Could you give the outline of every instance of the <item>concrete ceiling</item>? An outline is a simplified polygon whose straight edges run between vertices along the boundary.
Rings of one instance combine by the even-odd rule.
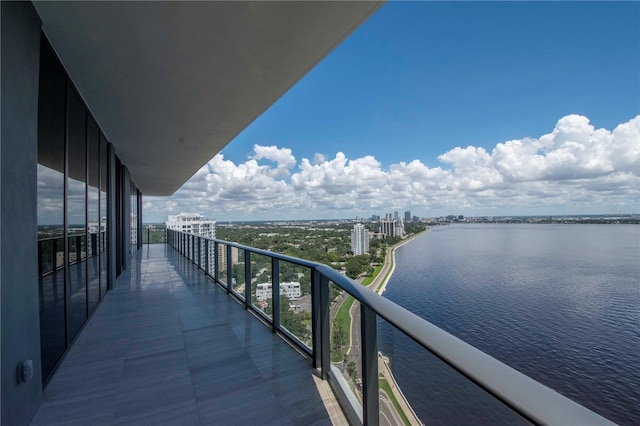
[[[44,31],[95,118],[129,170],[135,183],[147,195],[170,195],[247,126],[270,106],[381,6],[381,2],[321,2],[34,2],[35,7],[43,22]]]

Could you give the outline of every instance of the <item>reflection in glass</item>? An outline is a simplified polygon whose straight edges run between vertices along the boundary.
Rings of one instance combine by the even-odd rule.
[[[87,253],[86,238],[86,111],[79,97],[70,85],[67,90],[68,159],[67,198],[66,202],[68,230],[68,251],[67,255],[68,269],[67,293],[68,297],[67,317],[69,336],[69,341],[77,334],[87,317],[86,261],[84,262]]]
[[[63,71],[45,41],[41,44],[38,120],[37,208],[38,212],[38,252],[41,354],[43,381],[47,378],[66,347],[65,323],[64,276],[65,272],[64,259],[64,145],[65,90],[66,79]]]
[[[100,234],[100,213],[99,209],[100,205],[100,163],[99,159],[100,147],[100,135],[98,127],[92,119],[87,119],[87,158],[88,174],[87,197],[87,250],[88,308],[90,313],[96,307],[100,299],[100,277],[98,249],[100,244],[99,240]]]
[[[132,181],[130,187],[131,192],[130,199],[130,220],[131,242],[131,250],[136,252],[137,248],[137,232],[138,212],[137,193],[137,189]]]
[[[107,142],[103,134],[100,132],[100,153],[99,157],[100,167],[100,221],[98,230],[100,234],[99,240],[100,268],[100,293],[101,297],[105,294],[107,287],[107,260],[106,256],[107,244],[106,232],[107,228],[107,181],[108,153]]]

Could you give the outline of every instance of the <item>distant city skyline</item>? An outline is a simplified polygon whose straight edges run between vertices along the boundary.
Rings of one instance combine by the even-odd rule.
[[[144,222],[163,222],[169,214],[196,212],[220,221],[354,218],[407,210],[420,217],[435,217],[449,214],[475,216],[633,213],[640,211],[640,29],[638,25],[639,2],[437,2],[401,3],[387,4],[189,180],[171,197],[144,197]]]

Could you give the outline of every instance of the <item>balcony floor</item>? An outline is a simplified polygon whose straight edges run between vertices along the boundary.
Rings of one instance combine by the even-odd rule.
[[[108,293],[73,345],[44,392],[44,400],[31,425],[72,424],[91,425],[114,424],[167,425],[250,424],[343,424],[345,420],[327,384],[314,377],[311,361],[290,346],[170,247],[162,243],[143,247],[132,262],[131,268],[119,277],[113,290]]]

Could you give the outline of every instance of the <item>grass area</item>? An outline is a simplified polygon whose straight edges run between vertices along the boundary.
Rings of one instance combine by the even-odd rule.
[[[334,320],[339,320],[337,319],[341,317],[344,336],[350,336],[351,322],[351,317],[349,312],[355,300],[352,296],[347,297],[338,311]],[[341,354],[342,355],[339,351],[333,350],[331,353],[331,358],[332,362],[342,362]]]
[[[355,300],[353,297],[349,296],[344,302],[341,307],[336,314],[336,318],[342,318],[343,332],[345,336],[350,336],[351,324],[352,319],[349,312]],[[371,276],[365,278],[361,283],[364,286],[368,286],[378,275],[382,269],[383,265],[378,265],[374,270]],[[331,358],[332,362],[338,362],[342,361],[341,354],[337,351],[331,351]]]
[[[362,282],[362,286],[367,286],[371,284],[373,281],[378,275],[382,269],[383,265],[378,265],[380,266],[376,266],[372,274],[364,279]]]
[[[386,379],[380,378],[379,381],[379,389],[384,390],[391,400],[396,410],[400,416],[402,420],[405,425],[410,426],[411,424],[408,418],[400,406],[400,405],[391,389],[390,385]]]

